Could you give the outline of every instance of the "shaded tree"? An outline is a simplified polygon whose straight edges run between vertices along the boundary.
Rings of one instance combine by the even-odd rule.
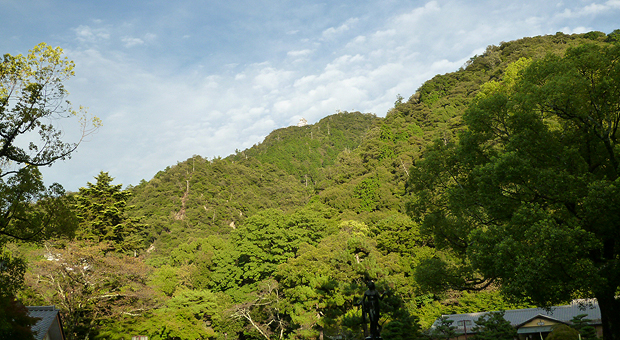
[[[447,316],[442,316],[437,319],[435,323],[431,329],[421,335],[420,339],[431,339],[433,340],[448,339],[456,337],[456,331],[455,331],[457,327],[453,325],[454,321],[449,319]]]
[[[479,319],[475,321],[476,325],[472,330],[475,334],[471,339],[478,340],[514,340],[517,336],[517,331],[510,323],[510,322],[504,319],[505,312],[501,311],[502,312],[493,312],[482,315]]]
[[[563,324],[556,324],[553,328],[551,333],[547,336],[546,340],[580,340],[579,332],[567,325]]]
[[[593,340],[597,339],[596,329],[590,324],[592,320],[586,318],[587,314],[581,314],[572,318],[571,323],[571,327],[575,329],[579,332],[581,340]]]
[[[11,296],[0,296],[0,338],[4,339],[25,340],[34,340],[34,337],[31,328],[38,320],[29,316],[28,311],[21,303]]]
[[[286,317],[282,309],[282,298],[279,287],[278,282],[271,280],[264,280],[258,284],[258,289],[256,289],[251,299],[245,302],[234,305],[230,311],[233,318],[245,321],[246,329],[251,333],[258,333],[260,337],[269,340],[274,338],[279,339],[284,339],[284,333],[288,323]]]

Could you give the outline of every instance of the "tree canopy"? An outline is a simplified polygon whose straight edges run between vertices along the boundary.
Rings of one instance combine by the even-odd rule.
[[[561,303],[580,296],[596,295],[602,314],[605,339],[620,339],[619,319],[620,301],[616,298],[620,283],[620,244],[619,193],[618,128],[620,121],[620,45],[585,44],[568,50],[564,56],[550,54],[539,60],[517,62],[502,80],[486,83],[463,117],[468,129],[462,132],[458,143],[437,143],[422,162],[418,164],[410,182],[412,192],[417,194],[410,211],[423,217],[425,227],[432,231],[439,243],[467,258],[460,266],[476,276],[499,283],[506,294],[545,306]]]

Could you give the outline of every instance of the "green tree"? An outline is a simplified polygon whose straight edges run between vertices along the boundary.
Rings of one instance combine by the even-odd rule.
[[[504,319],[505,312],[501,311],[502,312],[494,312],[485,314],[475,321],[476,325],[472,330],[475,334],[471,339],[478,340],[511,340],[517,337],[517,331],[510,323],[510,322]]]
[[[132,325],[131,320],[127,320],[127,327],[133,328],[141,334],[148,334],[150,339],[159,339],[163,340],[177,337],[181,339],[212,339],[216,337],[216,330],[221,323],[224,316],[223,307],[227,305],[227,298],[221,294],[215,294],[207,290],[183,290],[178,292],[161,307],[153,310],[137,325]]]
[[[37,242],[55,236],[72,234],[76,226],[74,214],[69,210],[64,191],[60,185],[54,184],[46,188],[38,168],[52,165],[55,161],[68,159],[80,142],[68,143],[62,140],[63,132],[56,124],[60,119],[74,117],[82,123],[82,138],[92,131],[83,109],[74,110],[66,99],[68,93],[62,83],[74,75],[74,63],[63,56],[63,50],[41,43],[33,48],[27,55],[15,55],[5,54],[0,60],[0,275],[0,299],[4,305],[11,305],[15,294],[22,284],[25,265],[23,260],[10,256],[5,246],[10,241]],[[8,314],[0,314],[0,323],[3,332],[12,332],[6,328],[16,324],[6,319]],[[101,122],[95,118],[92,127],[96,128]]]
[[[62,118],[76,116],[82,123],[83,137],[92,131],[86,121],[84,110],[80,108],[80,112],[73,110],[66,98],[68,94],[62,83],[75,74],[73,62],[62,56],[63,52],[59,47],[55,48],[42,43],[33,48],[26,56],[5,54],[0,62],[0,243],[10,239],[28,241],[35,241],[49,237],[57,230],[69,227],[61,223],[67,220],[59,217],[67,213],[60,201],[64,193],[61,186],[56,183],[45,189],[38,167],[51,165],[58,160],[68,159],[79,143],[67,143],[62,140],[62,131],[53,123]],[[33,202],[42,201],[41,209],[32,209]],[[95,129],[100,123],[96,117],[92,122]]]
[[[210,236],[197,251],[197,255],[195,261],[195,265],[191,273],[191,282],[194,287],[200,289],[208,288],[213,291],[228,292],[232,292],[237,289],[243,273],[242,269],[238,266],[237,262],[239,255],[236,245],[226,238],[219,236]]]
[[[88,241],[71,241],[58,247],[46,246],[44,254],[45,258],[35,263],[26,276],[27,284],[36,290],[39,298],[44,300],[47,304],[59,306],[65,323],[65,332],[68,339],[90,339],[100,332],[105,321],[125,315],[138,315],[155,307],[154,292],[147,284],[148,268],[140,258],[112,252],[106,243],[94,244]]]
[[[456,331],[455,331],[457,327],[453,325],[454,321],[449,319],[447,316],[442,316],[438,318],[433,327],[420,337],[423,339],[430,339],[435,340],[448,339],[456,337]]]
[[[4,339],[27,340],[34,340],[31,328],[36,322],[36,318],[29,317],[27,309],[18,301],[13,296],[0,296],[0,338]]]
[[[356,198],[360,199],[359,211],[366,211],[370,212],[376,209],[378,197],[377,190],[379,188],[379,184],[376,178],[364,178],[355,188],[353,192]]]
[[[417,319],[406,313],[403,301],[399,296],[400,288],[404,285],[400,276],[402,272],[397,254],[382,256],[370,234],[369,229],[365,224],[354,221],[344,221],[339,225],[340,231],[324,238],[316,245],[304,243],[299,248],[295,256],[279,266],[273,276],[279,283],[284,299],[280,312],[286,314],[290,320],[290,326],[286,331],[292,339],[305,339],[338,334],[345,332],[361,335],[362,326],[361,311],[353,306],[359,302],[366,288],[366,281],[371,279],[378,282],[378,291],[382,292],[388,289],[395,294],[387,294],[381,302],[381,324],[389,320],[395,324],[391,326],[394,334],[399,334],[395,328],[398,323],[402,325],[410,323],[411,329],[418,329]]]
[[[284,332],[287,325],[287,321],[281,307],[282,303],[282,299],[278,283],[273,280],[269,279],[263,281],[258,284],[258,288],[254,292],[254,296],[248,301],[234,305],[232,309],[232,317],[241,321],[245,321],[246,327],[246,331],[256,335],[267,340],[272,339],[284,339]]]
[[[179,280],[177,270],[169,265],[165,265],[156,270],[151,281],[150,285],[156,287],[160,291],[166,295],[170,297],[175,293],[179,284]]]
[[[415,170],[409,187],[415,198],[410,207],[412,213],[424,219],[424,227],[433,232],[437,242],[466,258],[463,266],[483,278],[498,282],[507,295],[545,306],[562,303],[576,296],[595,296],[601,309],[604,339],[620,339],[620,300],[616,297],[620,286],[620,267],[617,263],[620,252],[620,180],[618,132],[620,121],[620,46],[587,44],[567,50],[565,56],[549,55],[522,68],[517,67],[515,75],[507,74],[502,82],[492,82],[485,86],[463,118],[469,129],[462,133],[458,144],[440,143]]]
[[[381,335],[383,339],[390,340],[410,340],[417,339],[420,334],[420,327],[418,318],[405,313],[399,318],[393,319],[382,328]]]
[[[101,171],[96,180],[95,184],[88,182],[86,188],[82,187],[77,194],[75,207],[80,224],[80,227],[76,235],[78,239],[89,240],[97,242],[110,242],[116,251],[125,252],[135,252],[144,247],[140,232],[144,227],[139,218],[129,218],[126,214],[127,202],[131,195],[130,191],[122,189],[122,184],[111,185],[113,178],[106,172]]]
[[[243,269],[242,284],[252,284],[264,280],[273,274],[279,264],[283,263],[294,256],[302,243],[316,244],[326,233],[330,224],[325,219],[323,213],[309,209],[302,209],[295,213],[288,215],[279,210],[269,209],[260,212],[248,218],[242,226],[233,232],[233,238],[239,254],[237,265]],[[326,209],[319,205],[314,205],[317,210]]]
[[[592,320],[585,318],[588,314],[581,314],[572,318],[571,322],[571,326],[579,332],[581,340],[597,340],[596,329],[592,326],[590,324]]]

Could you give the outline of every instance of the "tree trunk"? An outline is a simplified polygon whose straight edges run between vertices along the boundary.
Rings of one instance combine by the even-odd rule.
[[[601,314],[603,333],[603,340],[620,340],[620,301],[615,298],[614,292],[604,292],[606,293],[596,294]]]

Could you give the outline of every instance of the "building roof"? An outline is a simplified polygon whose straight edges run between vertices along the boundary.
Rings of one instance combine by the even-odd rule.
[[[587,314],[585,318],[591,320],[590,324],[601,324],[601,315],[597,300],[575,300],[569,305],[558,306],[550,307],[550,309],[537,308],[533,308],[513,310],[506,310],[503,318],[510,322],[513,327],[518,327],[531,320],[539,316],[559,321],[565,323],[570,324],[573,317],[582,314]],[[471,321],[467,327],[468,330],[474,327],[478,318],[490,312],[479,312],[477,313],[443,315],[450,320],[454,321],[452,325],[458,327],[456,331],[463,330],[462,326],[459,327],[460,321]],[[439,321],[435,321],[432,328],[436,327]]]
[[[52,306],[27,306],[29,316],[40,319],[32,328],[33,334],[36,340],[43,340],[45,336],[49,331],[51,339],[65,339],[60,321],[59,310]]]

